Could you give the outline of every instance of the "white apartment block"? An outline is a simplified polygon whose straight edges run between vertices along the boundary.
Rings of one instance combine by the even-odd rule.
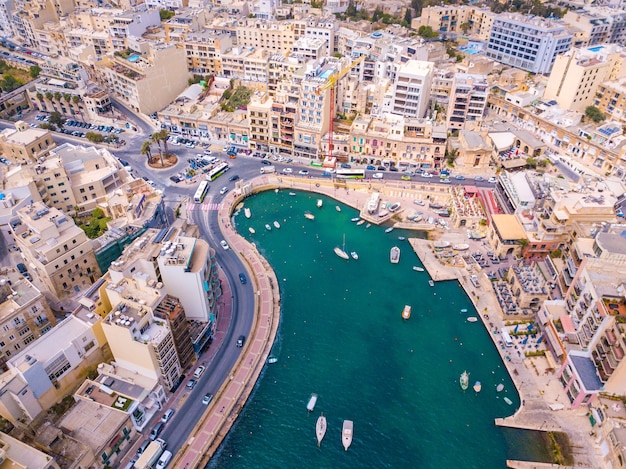
[[[328,55],[332,55],[335,51],[335,37],[338,26],[338,22],[332,17],[320,18],[313,16],[306,19],[306,28],[304,37],[323,39],[326,43]]]
[[[391,92],[391,99],[384,104],[384,111],[408,117],[424,117],[428,108],[430,98],[432,82],[434,74],[434,63],[414,60],[409,60],[398,69],[397,76]]]
[[[11,13],[13,2],[13,0],[0,0],[0,35],[6,38],[9,38],[13,36],[13,30],[11,22]]]
[[[570,48],[573,36],[563,23],[536,17],[530,17],[518,14],[501,14],[494,22],[486,49],[486,55],[500,63],[538,74],[548,74],[551,70],[557,55],[567,52]]]
[[[620,47],[610,43],[589,48],[580,48],[572,49],[556,58],[553,68],[550,74],[544,94],[544,100],[556,100],[562,109],[584,112],[585,108],[593,104],[598,86],[606,81],[625,76],[626,72],[626,66],[625,62],[626,54]]]
[[[314,60],[320,61],[329,55],[329,50],[327,46],[327,42],[321,38],[310,38],[305,36],[300,38],[294,42],[292,54],[303,61]]]
[[[447,110],[447,124],[450,129],[465,129],[470,130],[480,125],[484,116],[487,102],[489,84],[486,75],[479,75],[460,73],[456,73],[453,80],[450,97]]]
[[[24,259],[26,266],[33,277],[41,281],[48,290],[58,298],[70,296],[91,285],[101,275],[95,256],[92,243],[83,230],[76,226],[70,217],[56,208],[49,208],[41,202],[36,202],[17,211],[19,220],[11,222],[12,233]]]
[[[11,357],[54,327],[56,320],[44,296],[33,284],[28,281],[17,271],[7,270],[6,274],[0,276],[0,367],[6,371],[6,361]]]
[[[106,344],[103,337],[95,333],[93,326],[100,318],[93,317],[86,321],[71,314],[47,333],[12,357],[7,361],[8,371],[0,375],[0,415],[10,421],[23,419],[29,422],[63,398],[77,386],[89,370],[106,358],[104,350]]]

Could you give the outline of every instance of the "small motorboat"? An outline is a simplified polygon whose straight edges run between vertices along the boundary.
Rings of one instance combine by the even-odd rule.
[[[497,393],[498,392],[501,392],[504,388],[504,384],[500,383],[499,383],[496,388]]]
[[[479,392],[481,391],[482,387],[480,381],[476,381],[473,387],[473,390],[478,393]]]
[[[318,448],[319,447],[325,435],[327,428],[327,423],[326,419],[323,414],[321,414],[316,423],[316,435],[318,444]]]
[[[321,199],[317,199],[317,200],[316,204],[318,208],[321,208],[323,204],[323,200]]]
[[[344,420],[342,428],[342,443],[346,452],[352,442],[353,436],[353,421],[348,420]]]
[[[256,232],[254,228],[250,227],[248,229],[251,234],[255,234],[255,232]]]
[[[244,213],[245,217],[249,219],[251,217],[251,213],[250,209],[246,207],[245,209],[244,207]]]
[[[355,224],[359,226],[365,223],[365,220],[362,219],[360,220]]]
[[[275,228],[280,229],[281,226],[278,221],[274,221],[273,224]]]
[[[464,308],[459,311],[462,313],[467,313],[468,310],[465,308]]]
[[[311,395],[307,404],[307,410],[311,413],[314,409],[317,401],[318,395],[314,393]]]
[[[428,282],[429,286],[434,287],[434,282],[433,280],[429,280]]]
[[[460,386],[462,390],[467,390],[469,383],[469,373],[466,372],[468,371],[464,371],[461,375],[459,380]]]
[[[294,196],[297,194],[294,192],[289,192],[289,196]]]
[[[359,257],[357,252],[355,251],[351,251],[350,255],[354,260],[358,260]]]
[[[389,208],[390,213],[391,212],[395,212],[396,211],[400,208],[401,204],[399,202],[395,202],[397,203],[393,203]]]
[[[308,212],[305,212],[304,216],[306,216],[304,217],[310,220],[314,220],[315,218],[316,217],[312,214]]]
[[[469,245],[467,244],[456,244],[452,246],[453,249],[459,251],[464,251],[469,249]]]
[[[355,218],[351,218],[351,222],[358,222],[360,219],[360,217],[353,217]]]
[[[424,272],[424,268],[416,266],[413,266],[413,270],[419,272]]]
[[[398,240],[402,241],[406,240],[406,237],[402,236],[398,236]]]
[[[272,364],[276,363],[278,360],[278,358],[271,356],[269,358],[268,356],[267,363]]]
[[[391,248],[390,253],[390,261],[392,264],[396,264],[399,262],[400,256],[400,248],[396,246],[395,246]]]
[[[503,399],[508,405],[512,405],[512,401],[507,397],[504,397]]]
[[[341,212],[341,207],[337,205],[336,208],[335,206],[337,212]]]
[[[366,229],[367,228],[371,227],[371,223],[367,223],[366,225]]]
[[[468,323],[469,322],[472,322],[473,323],[478,321],[478,318],[474,316],[471,316],[467,318]]]
[[[385,233],[389,233],[394,230],[394,227],[387,227],[389,228],[385,229]]]
[[[406,320],[408,320],[411,316],[411,306],[409,305],[405,305],[402,312],[402,318]]]
[[[266,230],[271,231],[272,228],[271,227],[269,224],[265,224],[265,226]]]
[[[339,257],[347,260],[349,259],[349,255],[341,248],[337,246],[334,249],[335,254]]]
[[[279,188],[275,188],[275,193],[278,193],[279,192]]]

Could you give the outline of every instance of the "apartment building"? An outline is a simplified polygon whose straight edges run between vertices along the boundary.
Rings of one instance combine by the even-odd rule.
[[[40,469],[61,469],[56,461],[47,454],[5,433],[0,432],[0,451],[6,464],[11,467],[36,467]]]
[[[268,76],[267,89],[271,96],[275,98],[279,95],[279,86],[285,86],[289,87],[294,73],[302,67],[302,65],[298,58],[290,56],[288,57],[278,54],[273,54],[268,61]]]
[[[271,111],[274,103],[267,93],[255,93],[247,107],[249,115],[250,127],[250,144],[252,148],[262,151],[269,151],[270,133],[274,129],[270,127],[271,117]]]
[[[26,164],[34,162],[40,158],[47,155],[56,145],[49,130],[35,128],[31,128],[26,122],[18,121],[15,125],[15,129],[6,128],[0,132],[0,150],[5,158],[15,164]]]
[[[227,78],[236,78],[249,82],[249,86],[256,86],[263,89],[268,79],[268,59],[271,53],[266,50],[260,49],[234,47],[221,56],[222,75]]]
[[[434,73],[434,63],[415,60],[409,60],[399,67],[390,98],[384,105],[384,111],[404,116],[420,118],[425,116],[428,107]]]
[[[289,81],[279,82],[277,93],[272,103],[270,112],[271,126],[269,149],[273,154],[280,154],[289,158],[293,153],[295,123],[297,115],[300,96],[300,87],[296,84]]]
[[[449,129],[470,129],[479,127],[485,114],[489,84],[486,76],[473,74],[456,73],[453,78],[447,111],[447,124]]]
[[[186,42],[186,38],[191,34],[200,32],[204,30],[208,22],[208,11],[204,9],[186,8],[179,11],[171,18],[163,23],[165,34],[165,39],[167,43],[174,42]]]
[[[155,43],[150,43],[144,40],[136,40],[132,39],[129,43],[129,49],[123,54],[107,55],[95,64],[94,71],[98,82],[135,111],[147,114],[151,114],[167,106],[186,88],[188,79],[191,75],[187,72],[186,55],[184,49],[180,47]]]
[[[0,368],[6,372],[6,363],[9,358],[50,330],[56,325],[56,320],[43,294],[31,283],[24,278],[21,273],[13,270],[8,270],[0,278]]]
[[[380,165],[405,169],[425,169],[441,167],[445,153],[447,135],[445,129],[433,125],[432,121],[424,119],[409,118],[395,115],[388,115],[384,117],[361,116],[354,120],[349,137],[349,144],[350,160],[366,164]]]
[[[319,38],[305,36],[298,39],[294,42],[292,54],[297,57],[302,61],[313,60],[321,60],[330,55],[326,40]]]
[[[486,48],[486,55],[500,63],[538,74],[548,74],[551,70],[557,55],[567,52],[571,46],[573,35],[567,29],[564,23],[552,20],[516,14],[500,14],[494,21]]]
[[[88,370],[95,368],[99,363],[110,358],[106,344],[102,342],[93,331],[93,324],[101,318],[97,318],[93,317],[82,319],[74,315],[69,316],[41,337],[9,358],[7,362],[8,371],[0,375],[0,415],[11,422],[19,420],[29,422],[36,418],[41,412],[49,409],[74,389],[83,379]]]
[[[185,42],[185,50],[187,62],[187,69],[192,73],[204,75],[215,75],[219,76],[224,74],[222,66],[222,56],[233,47],[232,38],[226,34],[221,34],[217,35],[210,33],[194,33],[188,35]]]
[[[608,81],[598,86],[593,104],[611,119],[626,125],[626,77],[622,77],[612,81]]]
[[[264,49],[272,53],[287,55],[291,52],[295,40],[304,34],[304,29],[300,30],[296,28],[297,22],[288,21],[286,22],[278,22],[261,19],[246,19],[244,24],[236,28],[237,45],[241,47],[251,47],[255,49]]]
[[[328,55],[332,55],[335,51],[336,36],[336,32],[338,28],[338,21],[333,16],[321,17],[311,15],[303,20],[306,21],[306,27],[304,37],[315,38],[324,40],[328,51]],[[328,11],[328,4],[325,10]]]
[[[562,20],[567,24],[575,31],[579,31],[578,38],[580,47],[590,46],[609,43],[626,45],[626,11],[622,8],[610,8],[594,5],[590,5],[580,9],[572,9],[566,12]]]
[[[101,274],[93,250],[92,242],[80,228],[75,225],[72,219],[63,212],[55,208],[49,208],[41,202],[36,202],[17,211],[19,220],[11,223],[12,232],[16,244],[20,249],[26,265],[33,277],[42,282],[46,289],[59,298],[67,297],[93,284]]]
[[[413,19],[410,26],[414,29],[418,29],[422,26],[429,27],[434,31],[442,33],[452,33],[459,34],[464,32],[461,28],[461,24],[469,23],[475,8],[463,5],[447,5],[443,6],[430,6],[422,8],[421,16]]]
[[[601,84],[608,80],[614,80],[626,74],[626,53],[618,46],[614,44],[606,44],[588,48],[576,48],[558,56],[551,71],[544,94],[544,100],[555,100],[561,108],[582,112],[596,100],[596,91]]]

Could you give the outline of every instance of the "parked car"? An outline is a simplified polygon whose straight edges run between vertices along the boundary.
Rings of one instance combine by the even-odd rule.
[[[141,455],[145,450],[150,443],[150,440],[145,440],[140,446],[137,450],[137,455]]]
[[[23,274],[27,272],[27,270],[26,266],[22,263],[18,263],[16,266],[18,270],[21,274]]]
[[[376,170],[376,167],[372,165],[367,165],[366,168],[367,170],[371,170],[372,171]]]
[[[208,394],[205,394],[202,400],[202,404],[207,405],[210,403],[213,398],[213,395],[210,393],[206,393]]]
[[[193,390],[197,383],[197,380],[195,379],[190,379],[186,385],[186,388],[189,390]]]
[[[161,419],[161,422],[166,423],[170,420],[173,415],[174,415],[175,411],[174,409],[168,409],[163,415]]]
[[[498,180],[494,177],[490,177],[488,180],[489,183],[496,183],[497,181]]]
[[[164,427],[164,423],[160,422],[154,426],[150,432],[149,437],[150,440],[155,440],[160,434],[163,431]]]
[[[263,159],[262,161],[261,159],[261,164],[267,165],[271,165],[272,164],[271,161],[265,160],[267,159]]]
[[[347,163],[341,163],[341,168],[346,169],[351,169],[351,165]]]
[[[462,175],[456,175],[455,178],[457,180],[465,180],[465,177]]]
[[[399,171],[397,167],[393,166],[389,168],[390,171],[397,172]]]
[[[383,179],[384,176],[383,173],[379,172],[372,174],[372,178],[377,179]]]
[[[292,168],[283,168],[282,172],[286,174],[291,174],[293,172]]]
[[[411,180],[411,176],[406,174],[405,174],[401,176],[401,179],[406,181],[410,181]]]
[[[481,176],[476,176],[475,178],[474,176],[474,181],[480,182],[486,180]]]
[[[308,175],[309,173],[309,171],[305,169],[301,170],[299,172],[300,175]]]
[[[204,372],[206,368],[205,366],[198,366],[194,372],[194,378],[200,378]]]

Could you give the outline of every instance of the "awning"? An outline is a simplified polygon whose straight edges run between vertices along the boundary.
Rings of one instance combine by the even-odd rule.
[[[203,282],[204,291],[208,292],[210,290],[208,281],[204,281],[206,282]]]

